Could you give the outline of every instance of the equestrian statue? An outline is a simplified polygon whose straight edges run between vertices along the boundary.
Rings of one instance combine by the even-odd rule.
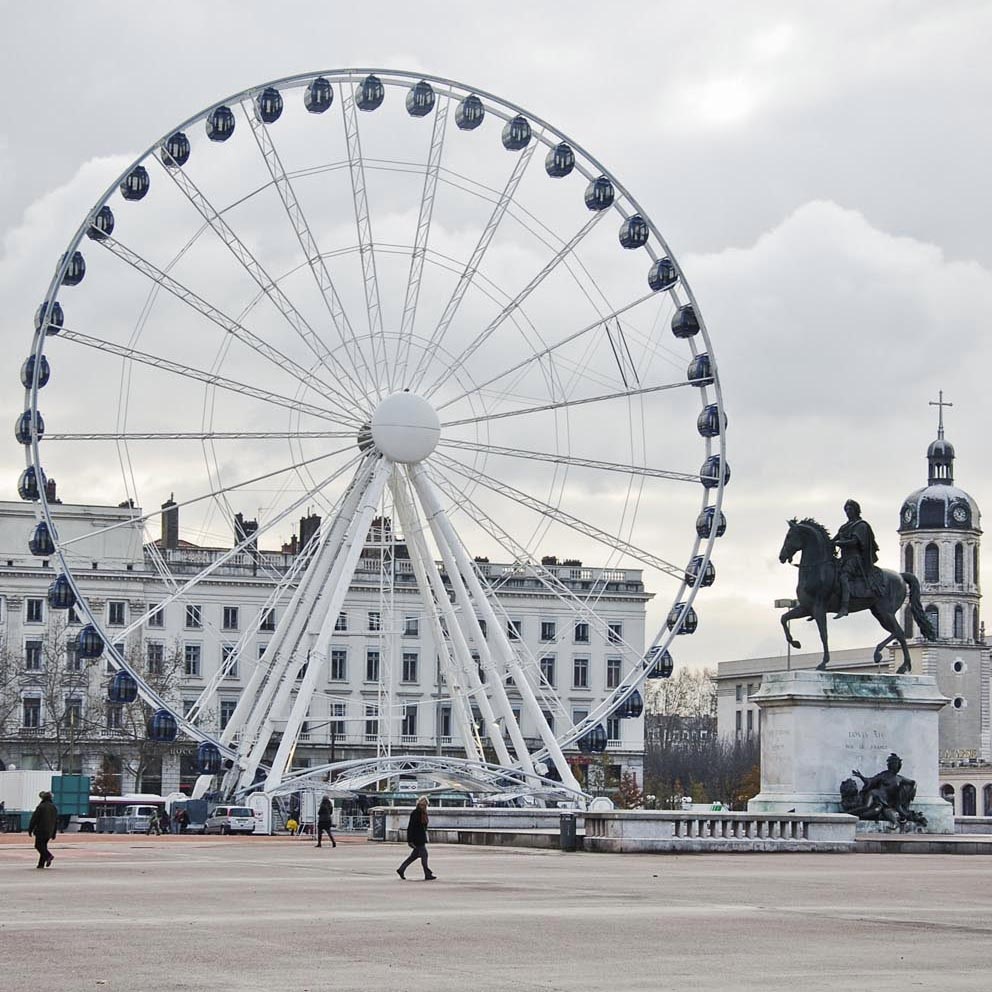
[[[868,609],[889,635],[874,648],[875,664],[882,662],[882,649],[895,639],[901,645],[904,660],[897,673],[911,672],[911,661],[904,630],[897,615],[906,598],[908,588],[910,611],[926,640],[936,640],[935,631],[922,606],[919,581],[912,573],[881,569],[876,565],[878,549],[871,526],[861,518],[860,505],[851,498],[843,506],[847,519],[833,539],[821,524],[811,518],[788,520],[788,531],[779,556],[780,563],[791,562],[796,552],[800,553],[797,593],[798,605],[782,614],[781,621],[787,642],[795,649],[802,645],[790,635],[789,621],[806,617],[816,622],[823,647],[823,657],[816,669],[824,670],[830,660],[827,631],[827,611],[835,611],[834,620],[852,613]]]

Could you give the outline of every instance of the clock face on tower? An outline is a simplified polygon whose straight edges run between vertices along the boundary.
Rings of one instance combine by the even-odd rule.
[[[902,517],[904,522],[907,524],[911,523],[913,519],[913,510],[911,506],[906,506],[903,511]]]
[[[958,506],[953,509],[952,514],[953,519],[958,523],[963,523],[966,521],[968,514],[966,509],[962,506]]]

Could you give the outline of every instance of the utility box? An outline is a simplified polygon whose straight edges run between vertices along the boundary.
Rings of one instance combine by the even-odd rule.
[[[573,813],[563,813],[560,817],[560,850],[564,852],[575,852],[577,849],[577,816]]]
[[[64,775],[52,776],[51,787],[54,802],[59,811],[60,816],[86,816],[89,811],[89,802],[91,782],[90,776]]]

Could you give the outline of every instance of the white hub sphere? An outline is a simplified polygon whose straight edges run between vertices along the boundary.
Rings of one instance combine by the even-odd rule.
[[[414,393],[400,392],[389,396],[382,400],[374,412],[371,423],[372,439],[377,449],[386,457],[393,461],[406,464],[414,464],[420,462],[434,451],[440,437],[440,423],[436,412],[426,400]]]

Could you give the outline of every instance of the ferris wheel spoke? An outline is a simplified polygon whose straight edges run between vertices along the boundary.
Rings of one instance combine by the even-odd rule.
[[[346,87],[342,82],[339,87],[341,105],[348,155],[356,225],[368,318],[373,364],[376,373],[381,369],[385,376],[388,389],[392,392],[392,382],[388,379],[391,373],[385,355],[385,345],[382,333],[382,316],[375,257],[375,251],[368,203],[364,161],[362,156],[357,104],[355,98],[355,82]],[[372,387],[381,399],[382,393],[378,375],[373,375]]]
[[[297,197],[289,175],[286,171],[271,136],[271,130],[258,118],[249,102],[243,101],[241,106],[290,222],[335,328],[348,356],[355,365],[359,359],[369,374],[370,382],[374,378],[340,298],[321,252]],[[352,384],[356,398],[363,396],[366,390],[346,365],[340,364],[340,368]]]
[[[245,480],[180,501],[174,504],[176,510],[191,506],[209,499],[247,488],[254,485],[340,455],[351,449],[351,445],[282,467]],[[159,518],[163,511],[160,509],[144,514],[128,518],[122,521],[89,531],[76,537],[60,540],[59,547],[64,549],[80,541],[87,541],[96,536],[123,528],[131,528],[140,523]]]
[[[112,237],[106,236],[99,244],[196,311],[214,323],[237,340],[257,353],[281,371],[293,373],[302,381],[318,383],[333,398],[338,391],[312,370],[304,368],[233,319],[203,299],[187,287]],[[342,412],[354,409],[354,403],[349,401],[347,405],[341,407]]]
[[[605,211],[598,211],[593,213],[582,227],[545,265],[530,281],[453,361],[451,365],[424,393],[425,398],[431,397],[452,372],[464,367],[473,354],[481,347],[513,312],[517,310],[543,281],[552,272],[571,254],[578,245],[603,217]]]
[[[606,532],[599,528],[543,500],[530,495],[447,456],[435,452],[435,456],[443,466],[469,480],[485,482],[490,489],[511,501],[527,507],[533,511],[565,525],[603,544],[612,550],[628,555],[681,581],[684,576],[685,569],[676,566],[647,551]]]
[[[425,256],[430,236],[430,230],[444,144],[450,99],[450,94],[444,93],[434,111],[434,120],[415,237],[412,251],[401,323],[397,355],[395,383],[399,387],[405,383],[410,349],[415,323]]]
[[[312,500],[315,492],[320,492],[352,467],[363,458],[365,454],[359,454],[325,477],[313,490],[308,491],[285,507],[277,514],[259,525],[257,529],[247,535],[230,549],[225,550],[199,572],[177,588],[174,592],[148,610],[143,612],[119,633],[118,637],[121,641],[140,628],[145,623],[149,616],[183,597],[234,557],[252,546],[256,545],[261,538],[287,517]]]
[[[353,438],[355,431],[293,431],[271,432],[129,432],[123,431],[106,433],[46,433],[44,437],[45,441],[130,441],[147,440],[151,441],[176,440],[265,440]]]
[[[145,365],[229,391],[238,393],[300,413],[330,421],[352,423],[358,426],[360,422],[352,416],[343,416],[337,412],[264,390],[199,369],[177,363],[170,360],[88,335],[63,327],[59,338],[116,355],[131,362]]]
[[[600,328],[604,327],[607,321],[616,319],[624,313],[651,299],[656,298],[656,294],[652,292],[638,298],[616,309],[605,317],[596,320],[562,339],[554,344],[535,352],[516,364],[481,382],[471,390],[466,391],[438,405],[436,409],[440,411],[473,394],[476,390],[480,391],[506,377],[518,372],[525,372],[566,345]]]
[[[207,198],[180,167],[169,167],[162,161],[162,169],[186,197],[290,326],[327,371],[345,374],[344,370],[279,286],[277,281],[270,276],[248,248],[238,237],[217,208]],[[332,391],[345,406],[354,406],[356,398],[334,387]]]
[[[457,283],[437,325],[432,333],[425,350],[418,361],[411,379],[411,389],[416,392],[427,373],[431,360],[442,345],[448,329],[485,256],[515,194],[521,180],[532,158],[537,142],[530,142],[520,154],[468,261],[465,265]]]
[[[486,444],[442,438],[439,442],[439,446],[536,461],[544,463],[553,463],[612,472],[700,484],[700,474],[681,473],[642,466],[583,458],[577,456],[504,447]]]
[[[575,399],[559,401],[532,407],[511,410],[444,422],[441,427],[446,428],[544,412],[559,409],[604,402],[662,391],[676,389],[688,386],[689,382],[678,382],[643,387],[636,389],[627,389],[591,397],[580,397]]]

